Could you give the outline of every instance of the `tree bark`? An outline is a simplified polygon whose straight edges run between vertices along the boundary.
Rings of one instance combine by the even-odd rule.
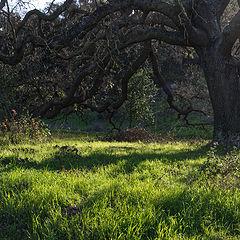
[[[214,126],[213,141],[226,146],[233,145],[240,145],[240,82],[237,67],[233,57],[222,54],[218,49],[214,48],[209,48],[211,49],[206,49],[199,54],[202,60],[202,65],[207,83],[210,97],[212,104],[214,115]]]

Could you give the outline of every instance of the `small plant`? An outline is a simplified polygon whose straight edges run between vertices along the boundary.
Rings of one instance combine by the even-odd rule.
[[[29,141],[46,141],[47,139],[51,134],[50,132],[42,121],[36,118],[33,118],[31,115],[27,114],[23,116],[18,116],[17,112],[13,109],[11,112],[11,116],[10,118],[6,118],[0,125],[1,128],[0,131],[4,137],[4,139],[13,144],[17,144],[24,141],[24,142]]]
[[[221,156],[217,155],[217,144],[214,144],[211,148],[208,154],[208,157],[205,163],[202,165],[201,170],[204,174],[205,179],[212,184],[215,184],[220,187],[225,188],[239,188],[240,186],[240,159],[239,154],[236,147],[225,155]]]

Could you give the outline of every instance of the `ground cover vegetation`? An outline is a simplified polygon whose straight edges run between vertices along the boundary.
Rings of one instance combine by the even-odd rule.
[[[225,156],[226,150],[217,146],[210,147],[207,140],[194,139],[185,141],[163,140],[151,143],[135,142],[107,142],[99,141],[97,137],[76,133],[55,134],[54,138],[44,143],[37,144],[32,143],[4,144],[0,146],[0,239],[240,239],[240,194],[239,190],[240,182],[239,174],[240,160],[237,148],[231,151]]]

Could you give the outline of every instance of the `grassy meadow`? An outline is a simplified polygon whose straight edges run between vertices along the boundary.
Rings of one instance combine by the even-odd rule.
[[[165,141],[161,143],[147,143],[107,142],[99,141],[93,137],[84,137],[80,134],[63,135],[63,137],[55,136],[50,142],[34,144],[13,144],[0,146],[0,240],[52,239],[146,239],[240,239],[240,195],[238,183],[238,177],[222,176],[214,172],[214,165],[210,169],[207,160],[214,161],[218,158],[214,149],[211,150],[207,140]]]

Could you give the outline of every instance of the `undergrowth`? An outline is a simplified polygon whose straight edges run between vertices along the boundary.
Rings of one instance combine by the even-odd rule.
[[[206,180],[208,184],[216,185],[218,187],[227,189],[231,189],[235,190],[240,188],[240,160],[239,151],[235,146],[233,149],[222,155],[218,155],[217,148],[217,144],[215,144],[210,148],[207,159],[203,164],[200,170],[202,174],[202,177]]]
[[[49,140],[50,138],[51,133],[50,132],[44,123],[39,119],[35,118],[28,114],[22,115],[19,116],[15,110],[13,108],[10,115],[11,117],[7,118],[1,123],[0,124],[0,129],[1,143],[6,145],[7,144],[16,144],[30,142],[43,142]]]

